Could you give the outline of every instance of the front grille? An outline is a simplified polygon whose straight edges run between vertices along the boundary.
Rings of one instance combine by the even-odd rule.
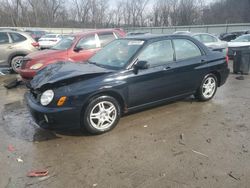
[[[35,90],[30,90],[31,95],[33,96],[35,100],[39,102],[41,96],[41,92],[39,92]]]

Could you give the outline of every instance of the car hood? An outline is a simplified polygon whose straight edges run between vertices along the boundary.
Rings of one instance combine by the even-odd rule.
[[[70,82],[81,79],[89,79],[106,73],[113,72],[113,70],[107,69],[97,66],[93,64],[85,63],[60,62],[57,62],[59,63],[49,65],[43,69],[39,71],[35,77],[31,81],[28,87],[29,87],[35,90],[40,89],[46,85],[53,85],[61,83],[65,83]]]
[[[26,57],[30,59],[40,59],[44,58],[43,59],[47,57],[48,58],[55,57],[59,57],[63,54],[64,54],[66,50],[43,50],[39,51],[32,53],[27,56]]]
[[[229,42],[228,45],[230,47],[241,47],[250,46],[250,42]]]

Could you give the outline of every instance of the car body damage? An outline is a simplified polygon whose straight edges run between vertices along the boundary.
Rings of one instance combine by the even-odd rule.
[[[107,69],[96,66],[89,63],[83,63],[61,62],[57,62],[59,63],[49,65],[40,71],[38,73],[30,83],[28,87],[34,89],[34,90],[38,90],[45,87],[48,85],[52,86],[75,82],[78,81],[92,78],[110,72],[112,72],[112,70]]]

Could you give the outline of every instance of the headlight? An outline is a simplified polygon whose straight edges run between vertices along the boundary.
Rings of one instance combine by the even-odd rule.
[[[30,67],[30,69],[35,70],[36,70],[42,67],[44,65],[42,63],[38,63]]]
[[[44,106],[48,105],[53,99],[54,98],[54,94],[53,90],[48,90],[44,92],[43,92],[40,98],[40,103]]]

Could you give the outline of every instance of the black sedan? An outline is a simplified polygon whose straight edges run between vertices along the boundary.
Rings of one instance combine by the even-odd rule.
[[[147,35],[143,36],[131,37],[116,40],[110,43],[95,55],[87,62],[81,63],[60,62],[56,64],[50,65],[39,72],[29,84],[30,91],[26,95],[26,100],[32,115],[35,120],[40,127],[57,129],[65,126],[85,128],[89,132],[93,134],[98,134],[106,132],[114,128],[123,114],[132,111],[161,104],[167,101],[171,101],[180,99],[193,95],[201,101],[207,101],[213,98],[217,89],[225,83],[229,73],[228,65],[225,57],[222,53],[211,51],[201,43],[192,37],[176,35]]]

